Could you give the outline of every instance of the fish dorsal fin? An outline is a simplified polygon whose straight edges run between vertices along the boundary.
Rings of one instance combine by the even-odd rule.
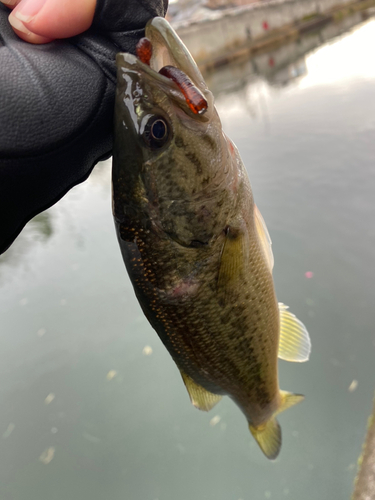
[[[279,302],[280,322],[280,333],[278,357],[284,360],[294,362],[303,362],[309,359],[311,348],[311,342],[306,328],[301,321],[297,319],[295,315],[288,311],[288,306],[287,306]]]
[[[187,375],[181,370],[180,370],[182,377],[190,397],[192,404],[197,408],[203,411],[209,411],[221,400],[222,396],[214,394],[208,391],[198,384],[194,382],[192,378]]]
[[[276,414],[278,414],[295,405],[301,402],[305,399],[304,395],[298,394],[294,394],[286,391],[280,390],[280,394],[281,400],[280,405],[277,411],[276,410]]]
[[[268,459],[273,460],[277,457],[279,453],[281,448],[282,440],[281,428],[276,418],[273,417],[265,423],[255,427],[249,424],[249,428],[251,433],[257,442],[262,451]]]
[[[246,233],[242,229],[238,229],[230,226],[226,230],[225,239],[221,255],[217,286],[219,292],[223,292],[225,296],[230,295],[234,288],[232,285],[237,285],[242,274],[244,277],[246,266],[249,261],[249,246],[247,243]]]
[[[255,204],[254,207],[255,224],[256,228],[268,265],[271,272],[274,266],[274,259],[272,249],[272,242],[267,228],[264,220],[259,210]]]

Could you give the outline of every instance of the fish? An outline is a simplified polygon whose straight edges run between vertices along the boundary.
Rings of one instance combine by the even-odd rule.
[[[266,457],[273,460],[279,455],[282,439],[277,414],[303,400],[304,396],[280,390],[278,376],[278,358],[293,362],[304,362],[310,357],[311,343],[305,326],[276,297],[272,274],[274,262],[270,237],[261,213],[255,204],[248,175],[237,148],[224,132],[214,102],[214,98],[193,58],[177,34],[165,19],[157,17],[148,22],[138,57],[127,53],[117,54],[117,83],[115,107],[112,183],[114,221],[121,252],[137,298],[145,315],[176,363],[193,405],[200,410],[209,411],[225,396],[229,396],[244,414],[250,431]]]

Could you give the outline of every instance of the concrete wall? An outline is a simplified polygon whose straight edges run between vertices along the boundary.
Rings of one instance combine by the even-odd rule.
[[[315,48],[349,30],[363,21],[363,16],[358,12],[344,18],[337,22],[328,24],[315,33],[311,33],[307,36],[303,36],[297,41],[287,43],[269,52],[244,59],[232,65],[224,65],[211,72],[205,74],[206,83],[215,96],[225,93],[226,94],[238,93],[242,88],[246,88],[253,81],[258,81],[260,77],[272,83],[273,86],[283,85],[287,82],[300,76],[306,70],[305,59],[305,54],[310,52]]]
[[[343,5],[350,2],[350,0],[273,0],[263,3],[253,4],[243,8],[235,9],[229,9],[225,12],[216,12],[217,19],[211,19],[188,25],[177,25],[176,28],[179,35],[191,52],[194,58],[199,62],[205,61],[244,44],[250,39],[253,40],[261,37],[275,29],[290,25],[308,16],[318,13],[324,13],[334,6]]]

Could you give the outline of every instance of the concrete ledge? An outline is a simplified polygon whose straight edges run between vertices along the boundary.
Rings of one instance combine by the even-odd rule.
[[[219,13],[221,17],[188,25],[179,25],[175,26],[180,36],[201,68],[206,70],[221,66],[236,59],[271,50],[283,44],[299,38],[302,34],[319,29],[330,22],[338,20],[359,11],[363,11],[375,6],[375,0],[303,0],[272,0],[266,3],[251,4],[244,8],[230,9]]]

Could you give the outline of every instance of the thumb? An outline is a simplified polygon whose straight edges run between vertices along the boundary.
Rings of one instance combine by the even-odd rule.
[[[9,17],[9,21],[17,35],[24,40],[35,44],[46,43],[54,39],[71,37],[86,31],[91,25],[95,14],[96,0],[21,0],[12,11]]]

